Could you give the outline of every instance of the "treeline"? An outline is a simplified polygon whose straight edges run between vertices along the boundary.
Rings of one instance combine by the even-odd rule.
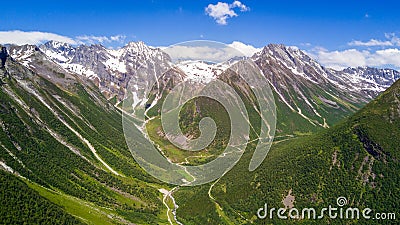
[[[18,178],[1,170],[0,171],[0,224],[52,224],[50,225],[59,224],[85,224],[66,212],[60,207],[56,205],[39,195],[39,193],[31,189],[22,181]]]
[[[78,93],[69,93],[42,79],[39,87],[32,83],[46,102],[72,127],[80,133],[95,147],[99,154],[111,167],[127,176],[127,178],[118,177],[105,170],[101,169],[102,165],[95,158],[90,149],[43,104],[36,98],[18,85],[14,80],[10,81],[7,87],[18,99],[14,99],[3,90],[0,90],[0,119],[2,123],[2,129],[0,129],[0,142],[4,148],[0,148],[0,159],[16,171],[33,182],[48,188],[94,203],[99,206],[111,208],[126,218],[130,214],[145,212],[143,218],[129,218],[133,221],[148,224],[154,223],[163,206],[157,188],[149,187],[146,181],[156,180],[145,173],[134,161],[126,145],[122,131],[121,116],[116,110],[96,104],[94,99],[83,89],[82,85],[77,84],[76,88]],[[77,155],[58,141],[46,130],[46,126],[61,136],[63,140],[80,151],[80,154],[87,158],[90,162]],[[60,96],[70,107],[74,109],[77,115],[73,113],[57,100],[55,96]],[[20,98],[29,108],[28,112],[16,102]],[[136,197],[131,202],[123,198],[125,193]],[[7,224],[23,224],[9,218]],[[34,202],[26,202],[27,206],[35,206]]]

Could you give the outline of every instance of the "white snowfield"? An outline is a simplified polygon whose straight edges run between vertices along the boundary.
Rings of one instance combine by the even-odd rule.
[[[186,76],[185,80],[191,80],[197,82],[204,83],[208,83],[215,79],[219,75],[229,67],[225,64],[220,63],[216,64],[202,61],[184,61],[177,64],[178,68],[184,72]]]

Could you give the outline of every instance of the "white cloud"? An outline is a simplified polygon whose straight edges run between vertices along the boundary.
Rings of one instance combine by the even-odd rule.
[[[366,66],[366,60],[365,58],[366,52],[361,52],[355,49],[350,49],[342,51],[332,51],[330,52],[325,49],[321,48],[320,48],[313,50],[316,51],[310,54],[325,66],[328,67],[339,70],[348,67]]]
[[[238,50],[244,54],[245,56],[250,57],[255,53],[262,50],[262,48],[255,48],[254,46],[245,44],[241,42],[235,41],[230,44],[227,45],[231,47],[232,47]]]
[[[123,43],[126,37],[127,36],[121,35],[117,35],[108,37],[106,36],[100,36],[88,35],[85,35],[81,36],[77,36],[76,38],[79,43],[89,44],[102,43],[109,43],[114,41],[118,42]]]
[[[241,10],[242,12],[250,10],[249,7],[248,7],[239,1],[235,1],[230,5],[232,8],[236,7],[240,8],[240,12]]]
[[[82,36],[77,36],[76,39],[80,41],[85,43],[89,43],[91,44],[100,42],[101,43],[107,40],[108,40],[108,38],[104,36],[98,36],[88,35],[84,35]]]
[[[220,2],[219,2],[215,5],[209,4],[207,8],[205,10],[207,15],[208,15],[214,18],[217,23],[221,25],[225,25],[227,24],[226,20],[231,17],[237,16],[237,14],[230,8],[229,4]]]
[[[354,48],[340,51],[329,51],[321,47],[316,47],[307,53],[325,66],[335,69],[340,70],[347,67],[367,66],[376,67],[387,67],[396,69],[400,69],[400,50],[396,47],[400,46],[400,38],[394,33],[385,33],[385,40],[373,39],[366,41],[355,40],[348,43],[349,46],[354,46]],[[380,47],[379,49],[370,47]]]
[[[397,34],[393,33],[385,33],[385,38],[388,40],[384,40],[370,39],[369,41],[365,41],[355,40],[348,43],[349,46],[371,47],[378,46],[382,47],[393,46],[400,46],[400,38],[395,35]]]
[[[372,39],[366,42],[360,41],[355,41],[349,42],[348,45],[353,46],[368,46],[366,47],[375,46],[392,46],[393,44],[389,41],[382,41],[374,39]]]
[[[122,43],[126,40],[126,36],[122,35],[108,36],[110,37],[104,36],[100,36],[86,35],[80,36],[73,38],[52,33],[47,32],[33,31],[23,31],[15,30],[13,31],[0,31],[0,44],[9,44],[22,45],[26,44],[37,45],[53,40],[74,45],[81,44],[107,43],[115,42]]]
[[[309,47],[313,45],[312,44],[308,42],[304,43],[300,43],[301,46]]]
[[[179,45],[167,47],[158,47],[171,56],[171,58],[178,60],[198,60],[214,62],[216,63],[223,62],[235,57],[248,56],[252,56],[256,52],[260,50],[250,45],[235,41],[230,44],[226,45],[221,43],[216,42],[202,41],[183,43]]]
[[[3,44],[10,44],[21,45],[28,44],[35,45],[43,43],[48,41],[53,40],[70,44],[77,44],[77,41],[69,37],[64,36],[52,33],[35,31],[23,31],[15,30],[13,31],[0,31],[0,43]]]
[[[387,49],[374,51],[351,49],[340,51],[329,51],[325,49],[321,48],[314,48],[309,54],[322,64],[327,67],[339,70],[349,67],[365,66],[378,67],[393,67],[399,70],[400,66],[400,50],[396,48]]]
[[[201,60],[213,62],[223,62],[235,56],[231,52],[227,52],[225,49],[221,48],[215,48],[211,46],[183,46],[179,45],[177,46],[173,46],[163,49],[163,50],[173,58],[175,59],[186,60]]]
[[[116,36],[112,36],[110,37],[111,41],[124,42],[126,38],[126,36],[124,35],[114,35]]]
[[[230,4],[222,2],[218,2],[217,4],[213,5],[214,4],[209,4],[205,9],[206,14],[213,18],[218,24],[222,25],[226,25],[227,23],[227,19],[229,18],[238,16],[236,12],[232,9],[239,8],[241,12],[248,11],[251,9],[239,1],[235,1],[231,4]]]
[[[400,68],[400,50],[396,48],[395,49],[391,49],[379,50],[377,51],[368,58],[370,64],[373,65],[377,66],[384,65],[393,65],[397,67],[398,68]]]
[[[393,42],[393,45],[398,46],[400,46],[400,38],[395,35],[397,34],[393,33],[385,33],[385,36],[388,40],[389,38],[392,44]]]

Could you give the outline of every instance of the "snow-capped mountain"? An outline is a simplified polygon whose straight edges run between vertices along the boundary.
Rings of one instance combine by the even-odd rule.
[[[296,47],[288,47],[281,44],[270,44],[265,46],[262,51],[255,53],[252,57],[253,60],[259,62],[259,66],[262,67],[267,64],[272,63],[286,68],[293,74],[304,78],[314,83],[327,82],[322,78],[327,78],[328,76],[326,72],[322,66],[310,57]],[[261,58],[265,58],[265,60],[260,60]]]
[[[253,57],[253,59],[257,59],[261,55],[269,54],[273,58],[280,64],[288,69],[293,73],[309,80],[314,83],[325,83],[328,81],[343,89],[366,94],[369,99],[375,98],[380,93],[385,90],[398,79],[400,78],[400,72],[392,69],[381,69],[369,67],[346,68],[346,69],[339,71],[322,66],[305,53],[296,47],[289,47],[282,45],[270,44],[261,51],[257,53]]]
[[[31,58],[35,53],[35,52],[39,51],[39,48],[37,46],[31,45],[24,45],[22,46],[11,46],[10,51],[9,53],[11,57],[20,61],[24,66],[28,67],[29,63],[33,60]]]
[[[304,119],[315,125],[324,126],[330,125],[339,119],[344,115],[348,115],[372,99],[385,90],[398,79],[400,78],[400,72],[390,69],[381,69],[366,67],[348,68],[341,71],[325,68],[302,51],[295,47],[288,47],[283,45],[271,44],[264,47],[263,50],[253,55],[252,59],[259,66],[277,94],[279,102],[290,111],[295,112]],[[286,118],[291,117],[286,114]]]
[[[122,48],[114,50],[106,48],[100,45],[83,45],[76,47],[67,44],[54,41],[51,41],[38,47],[46,54],[46,55],[59,64],[65,69],[71,72],[87,77],[94,81],[106,97],[110,98],[116,95],[120,100],[124,94],[127,83],[139,68],[148,68],[149,73],[156,68],[166,68],[170,61],[169,56],[157,48],[150,47],[142,42],[132,42]],[[265,64],[271,63],[275,66],[279,65],[297,78],[301,77],[315,84],[332,84],[340,89],[355,93],[361,93],[368,100],[374,98],[381,92],[387,88],[400,77],[400,73],[394,70],[388,69],[380,69],[367,67],[349,68],[339,71],[323,67],[317,62],[302,51],[295,47],[289,47],[282,45],[270,44],[261,51],[253,55],[252,60],[258,61],[258,65],[262,68]],[[191,79],[204,82],[208,81],[225,69],[222,65],[215,66],[215,65],[203,62],[181,62],[179,68]],[[23,60],[27,64],[29,59],[29,55],[35,50],[33,46],[29,49],[21,49],[17,52],[11,53],[17,58]],[[271,59],[258,60],[267,54]],[[271,83],[274,84],[274,79],[270,79]]]
[[[36,73],[40,74],[55,83],[60,84],[63,86],[68,86],[73,83],[82,82],[89,83],[88,86],[91,84],[86,77],[80,76],[75,73],[68,72],[50,57],[41,51],[37,46],[33,45],[29,45],[17,46],[13,45],[9,47],[9,53],[12,58],[27,68]],[[20,73],[15,73],[19,75],[22,80],[26,74]]]
[[[379,94],[384,91],[391,86],[394,82],[400,78],[400,72],[392,69],[382,69],[367,67],[359,67],[355,68],[347,68],[341,71],[336,71],[328,68],[329,74],[328,72],[330,81],[335,83],[339,86],[344,87],[348,89],[356,92],[360,92],[368,96],[368,98],[375,98]]]
[[[42,51],[48,56],[58,63],[65,63],[69,61],[74,56],[76,49],[69,44],[55,41],[50,41],[40,46]]]
[[[261,51],[253,55],[252,59],[261,69],[277,95],[275,99],[280,107],[278,107],[278,118],[281,112],[285,124],[299,123],[295,121],[305,121],[309,124],[316,126],[328,127],[345,116],[350,114],[379,94],[380,91],[385,88],[387,84],[383,82],[378,82],[383,70],[376,69],[375,71],[365,72],[361,72],[361,68],[354,68],[356,75],[350,73],[351,70],[337,71],[325,68],[302,51],[294,47],[287,47],[283,45],[270,44]],[[346,81],[351,80],[357,83],[356,84]],[[354,79],[355,76],[359,76],[358,80]],[[301,117],[300,120],[295,117]]]
[[[304,120],[308,125],[326,127],[330,125],[353,112],[384,90],[400,77],[400,73],[390,69],[379,69],[366,67],[350,68],[339,71],[323,67],[304,52],[295,47],[288,47],[283,45],[271,44],[264,47],[262,51],[255,53],[251,58],[261,69],[275,92],[277,100],[285,110],[281,110],[296,114],[297,119]],[[121,101],[126,93],[129,80],[134,79],[138,82],[143,83],[144,87],[149,84],[149,76],[155,75],[161,71],[167,71],[171,64],[171,58],[160,49],[147,46],[142,42],[132,42],[119,49],[108,49],[101,45],[83,45],[75,47],[64,43],[51,41],[38,47],[34,46],[14,46],[9,53],[16,59],[22,62],[25,66],[40,67],[40,63],[32,64],[32,56],[35,52],[42,53],[45,58],[58,64],[60,68],[65,70],[72,74],[77,74],[93,81],[103,94],[109,99],[115,97],[117,102]],[[180,80],[192,80],[196,82],[206,83],[218,77],[228,66],[228,64],[215,64],[202,61],[184,61],[177,64],[175,68],[166,72],[167,77],[163,78],[165,82],[172,79],[172,84]],[[143,100],[138,90],[133,90],[137,102]],[[285,117],[290,118],[286,112]]]
[[[122,48],[116,50],[108,49],[101,45],[89,45],[91,46],[82,45],[75,47],[67,44],[51,41],[39,47],[44,53],[68,71],[87,77],[92,80],[100,89],[103,94],[108,98],[116,96],[119,101],[123,98],[128,83],[133,76],[141,76],[135,73],[139,68],[142,70],[147,70],[150,74],[158,68],[166,67],[170,61],[169,56],[157,48],[153,48],[148,46],[142,42],[132,42]],[[143,76],[143,82],[146,82],[146,78]]]

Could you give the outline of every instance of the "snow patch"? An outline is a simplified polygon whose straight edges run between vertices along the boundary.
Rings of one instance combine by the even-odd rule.
[[[117,53],[114,55],[110,54],[110,58],[106,61],[104,63],[105,66],[109,69],[113,71],[117,71],[122,73],[126,73],[127,71],[125,63],[119,59],[119,53]],[[109,53],[112,51],[108,51]]]
[[[181,61],[177,66],[178,68],[184,72],[186,76],[185,80],[190,80],[201,83],[208,83],[215,79],[219,75],[229,67],[225,64],[219,64],[221,63],[216,64],[202,61]]]

